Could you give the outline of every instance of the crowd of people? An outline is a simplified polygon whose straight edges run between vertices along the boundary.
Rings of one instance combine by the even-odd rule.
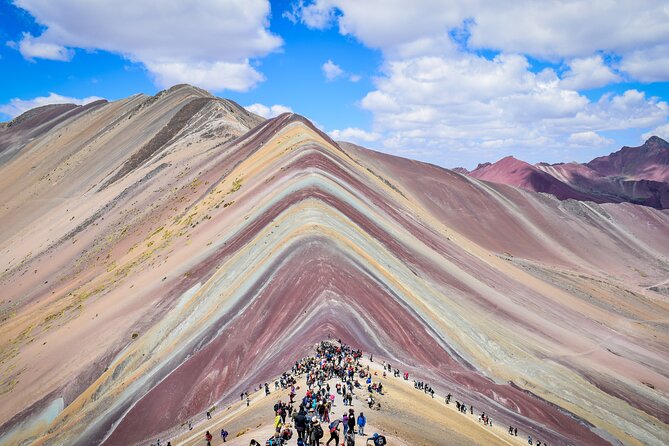
[[[274,405],[274,434],[265,442],[265,446],[285,446],[293,436],[293,427],[296,433],[298,446],[320,446],[322,440],[327,445],[338,445],[352,446],[356,445],[356,436],[364,436],[367,419],[362,411],[356,417],[355,409],[351,407],[356,394],[364,392],[363,381],[370,396],[367,400],[370,407],[376,406],[368,401],[374,401],[373,393],[383,394],[383,385],[373,381],[369,366],[363,367],[360,363],[362,352],[339,342],[324,341],[317,346],[315,355],[295,362],[290,372],[285,373],[275,383],[275,389],[290,389],[288,402],[277,401]],[[298,378],[305,380],[305,393],[295,410],[296,387]],[[368,444],[379,446],[386,444],[385,436],[376,434],[366,439]],[[341,397],[342,403],[345,407],[341,416],[335,416],[334,408],[337,395]],[[259,444],[254,438],[249,445],[254,446]],[[324,438],[326,433],[330,435],[326,442]],[[329,383],[335,381],[334,389]],[[269,386],[265,386],[266,394]]]
[[[289,390],[288,401],[278,400],[274,405],[274,434],[263,443],[251,439],[250,446],[286,446],[295,434],[297,446],[355,446],[357,435],[366,439],[365,446],[381,446],[387,444],[385,436],[375,433],[370,437],[365,438],[366,416],[362,411],[356,415],[353,406],[353,398],[366,392],[365,402],[370,409],[380,410],[381,406],[374,396],[384,392],[384,384],[372,378],[378,373],[370,371],[370,367],[361,365],[362,352],[340,342],[323,341],[317,346],[315,355],[306,357],[294,363],[290,371],[283,373],[274,383],[274,390]],[[383,360],[383,378],[389,373],[408,382],[409,374],[394,368]],[[434,398],[435,391],[428,383],[414,380],[414,388]],[[474,415],[474,406],[455,400],[456,409],[459,413]],[[301,400],[296,402],[298,383],[302,378],[305,383],[305,393]],[[493,421],[484,411],[477,417],[480,423],[492,427]],[[344,407],[341,416],[335,415],[335,401],[339,395]],[[269,382],[258,386],[259,391],[264,389],[266,397],[271,394]],[[249,391],[240,393],[240,400],[250,404]],[[213,435],[207,430],[205,436],[206,446],[211,446]],[[518,427],[509,426],[508,434],[518,437]],[[221,441],[225,443],[229,434],[225,429],[221,429]],[[450,405],[453,395],[449,392],[445,398],[446,405]],[[536,446],[549,446],[546,442],[536,441]],[[528,444],[535,445],[533,438],[528,436]],[[211,413],[207,410],[206,419],[211,419]],[[192,422],[188,420],[188,428],[192,430]],[[159,440],[155,446],[162,446]],[[335,380],[334,388],[330,383]],[[172,446],[170,442],[163,446]],[[373,355],[368,358],[373,362]],[[328,439],[323,438],[328,434]]]

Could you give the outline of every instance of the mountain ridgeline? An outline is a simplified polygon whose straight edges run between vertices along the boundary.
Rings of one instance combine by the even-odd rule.
[[[0,127],[0,439],[0,445],[147,445],[157,438],[177,438],[191,421],[213,407],[224,408],[241,432],[253,431],[251,406],[240,403],[239,395],[279,376],[323,339],[340,339],[432,386],[441,405],[447,392],[486,413],[499,426],[512,426],[551,445],[666,444],[669,421],[669,221],[663,189],[666,142],[654,138],[639,148],[584,165],[531,166],[510,158],[483,168],[494,179],[513,171],[515,186],[548,190],[552,195],[533,192],[332,140],[301,115],[287,113],[266,121],[232,102],[187,85],[180,85],[151,96],[142,95],[84,106],[48,106],[29,112]],[[457,425],[391,381],[381,410],[370,417],[372,424],[394,419],[393,435],[407,444],[441,444],[448,437],[460,444],[508,444],[484,425]],[[603,189],[592,192],[575,178],[588,177]],[[635,154],[647,151],[654,162],[632,162]],[[179,444],[202,444],[200,436]]]

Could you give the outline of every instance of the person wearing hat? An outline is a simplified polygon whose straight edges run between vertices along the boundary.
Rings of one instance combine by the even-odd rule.
[[[320,440],[323,436],[323,430],[318,418],[319,417],[313,416],[311,420],[311,433],[309,438],[311,446],[320,446]]]

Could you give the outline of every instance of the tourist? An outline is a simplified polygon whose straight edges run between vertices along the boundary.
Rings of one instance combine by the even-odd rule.
[[[364,428],[366,424],[366,419],[363,412],[360,412],[360,413],[357,419],[358,429],[358,434],[360,435],[364,435]]]

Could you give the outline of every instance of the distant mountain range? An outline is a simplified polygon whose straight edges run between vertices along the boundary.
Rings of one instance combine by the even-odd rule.
[[[607,156],[598,157],[587,163],[581,164],[576,162],[551,164],[541,163],[533,165],[510,156],[493,163],[480,164],[471,172],[463,168],[456,168],[452,170],[481,180],[510,185],[531,191],[549,193],[561,200],[572,199],[592,201],[598,203],[609,203],[628,202],[663,209],[669,208],[669,143],[655,135],[638,147],[625,147]]]

